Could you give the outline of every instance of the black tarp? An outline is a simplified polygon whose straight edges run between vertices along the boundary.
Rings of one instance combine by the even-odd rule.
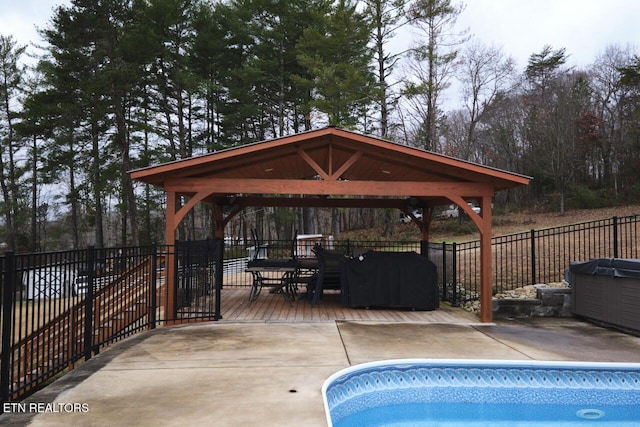
[[[439,307],[439,294],[437,269],[436,265],[425,257],[414,252],[385,252],[369,251],[360,256],[345,261],[343,265],[342,280],[343,301],[350,307],[394,307],[421,310],[432,310]]]
[[[596,258],[583,262],[571,262],[569,269],[572,274],[595,275],[599,275],[611,277],[630,278],[640,278],[640,259],[601,258]]]

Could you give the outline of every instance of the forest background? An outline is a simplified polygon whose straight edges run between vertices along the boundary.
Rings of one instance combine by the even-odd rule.
[[[304,0],[74,0],[55,9],[47,26],[40,31],[43,54],[25,66],[26,46],[18,45],[10,34],[0,34],[0,241],[4,249],[30,251],[145,244],[164,241],[164,193],[159,189],[131,181],[127,171],[330,125],[343,127],[409,145],[533,177],[531,186],[497,195],[494,205],[497,213],[524,209],[539,211],[610,206],[640,202],[640,61],[633,47],[608,46],[587,68],[567,67],[568,52],[562,47],[545,46],[538,52],[532,52],[525,69],[518,69],[513,59],[499,47],[484,44],[466,32],[456,32],[455,22],[465,5],[451,0]],[[289,238],[293,232],[339,234],[347,230],[373,228],[390,234],[398,212],[365,209],[315,210],[265,208],[245,211],[230,223],[228,235],[242,240],[257,223],[274,238]],[[179,228],[179,240],[210,237],[211,211],[200,205]],[[455,107],[444,104],[444,95],[454,85],[462,97]],[[397,44],[398,38],[410,34],[412,42]]]

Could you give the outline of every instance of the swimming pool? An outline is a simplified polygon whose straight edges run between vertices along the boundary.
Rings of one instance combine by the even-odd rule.
[[[347,368],[336,373],[326,380],[322,389],[326,415],[329,427],[398,426],[421,426],[428,422],[428,426],[537,426],[541,425],[566,426],[593,425],[640,426],[640,364],[612,363],[471,360],[402,359],[367,363]]]

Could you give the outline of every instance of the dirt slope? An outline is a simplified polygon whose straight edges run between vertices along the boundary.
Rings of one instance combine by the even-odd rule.
[[[631,215],[640,214],[640,205],[630,205],[630,206],[585,210],[572,210],[561,214],[556,212],[544,213],[534,213],[530,212],[510,213],[502,215],[494,215],[492,232],[493,236],[498,236],[527,231],[534,229],[540,229],[605,219],[609,219],[615,216],[622,217]],[[469,223],[465,226],[455,230],[449,227],[453,224],[448,224],[441,220],[435,220],[432,224],[431,241],[454,241],[461,242],[478,239],[479,235],[473,224]],[[406,238],[408,234],[419,239],[419,235],[414,224],[407,224],[396,228],[396,233]],[[457,221],[455,218],[444,221]],[[469,230],[467,234],[464,229]]]
[[[548,213],[516,213],[503,215],[494,217],[494,225],[493,229],[494,235],[501,235],[533,229],[545,228],[611,218],[615,216],[621,217],[631,215],[640,214],[640,205],[633,205],[629,206],[586,210],[576,210],[568,211],[562,214],[556,212]]]

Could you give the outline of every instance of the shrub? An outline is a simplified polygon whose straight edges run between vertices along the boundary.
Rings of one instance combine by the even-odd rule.
[[[574,208],[581,209],[592,209],[610,206],[614,203],[610,198],[610,192],[603,190],[593,190],[587,187],[580,186],[575,188],[571,196],[571,203]]]

